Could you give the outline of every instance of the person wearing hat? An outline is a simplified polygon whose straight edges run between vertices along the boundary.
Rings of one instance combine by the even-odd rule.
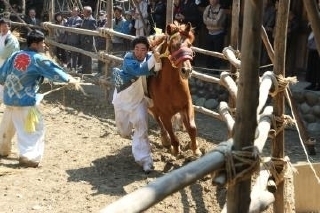
[[[64,69],[40,53],[44,52],[44,34],[38,30],[32,30],[27,35],[27,49],[15,52],[6,60],[0,70],[0,84],[4,85],[4,93],[3,97],[5,108],[0,126],[0,157],[5,157],[10,155],[12,146],[12,139],[16,131],[17,134],[17,142],[19,154],[19,165],[27,167],[37,167],[42,159],[44,151],[44,135],[45,133],[44,120],[38,108],[39,103],[43,97],[37,91],[44,78],[46,78],[52,81],[65,82],[76,84],[78,81],[63,71]]]
[[[153,170],[153,160],[152,160],[150,143],[148,137],[148,120],[147,99],[145,98],[143,86],[142,77],[152,75],[156,72],[161,70],[161,61],[158,62],[153,54],[149,52],[150,46],[148,39],[144,36],[136,37],[132,42],[132,51],[125,54],[122,66],[122,69],[116,68],[113,69],[113,74],[115,85],[115,89],[112,102],[114,106],[115,114],[115,119],[118,132],[122,138],[132,138],[132,152],[135,160],[143,169],[147,174]]]
[[[18,39],[12,34],[10,29],[11,27],[11,21],[7,19],[0,19],[0,67],[1,67],[5,60],[13,53],[20,50],[20,47]],[[3,87],[4,86],[0,85],[0,103],[2,102],[3,96]]]

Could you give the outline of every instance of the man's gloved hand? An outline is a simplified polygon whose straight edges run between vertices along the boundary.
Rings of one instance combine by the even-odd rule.
[[[160,62],[156,62],[154,67],[154,71],[157,72],[161,70],[162,69],[162,65],[161,60]]]
[[[162,70],[160,69],[162,69],[162,65],[161,60],[159,56],[155,56],[155,54],[151,56],[148,61],[147,60],[149,70],[151,70],[153,67],[155,72]],[[158,57],[158,59],[155,58]]]
[[[80,78],[75,78],[71,76],[69,76],[68,83],[71,84],[75,84],[80,83]]]
[[[161,62],[160,53],[158,51],[154,51],[154,54],[153,54],[155,58],[156,62],[159,62],[157,63]]]

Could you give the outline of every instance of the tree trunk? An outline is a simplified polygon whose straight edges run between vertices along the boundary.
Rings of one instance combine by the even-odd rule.
[[[238,86],[237,109],[236,116],[234,140],[234,150],[237,151],[242,150],[243,147],[253,146],[257,124],[257,118],[256,113],[258,104],[259,88],[259,58],[261,46],[261,37],[260,39],[262,16],[263,2],[259,0],[252,0],[250,1],[245,1],[244,17],[243,24],[244,22],[243,31],[245,34],[242,38],[241,46],[242,57],[241,64],[241,68]],[[251,178],[237,183],[235,185],[228,188],[227,199],[227,211],[232,213],[237,212],[248,212],[250,203],[250,198]]]
[[[274,74],[279,75],[285,76],[285,67],[286,45],[286,40],[288,20],[290,0],[283,0],[278,2],[278,6],[276,22],[275,31],[276,29],[275,35],[274,50],[275,54],[274,61]],[[284,133],[282,129],[276,136],[273,140],[272,153],[272,157],[278,159],[284,157]],[[275,194],[274,213],[281,213],[285,212],[284,209],[284,182],[282,182],[278,185],[278,189]],[[277,117],[282,118],[284,111],[284,92],[279,92],[274,99],[274,115]],[[278,124],[283,126],[283,122]],[[281,168],[278,172],[281,172]]]

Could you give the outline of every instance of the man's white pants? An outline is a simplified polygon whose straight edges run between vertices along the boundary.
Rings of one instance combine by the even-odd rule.
[[[19,153],[19,157],[24,157],[31,161],[40,162],[42,158],[44,151],[44,133],[45,135],[44,122],[42,116],[39,116],[39,121],[35,127],[35,131],[30,133],[25,131],[25,124],[28,113],[31,107],[16,107],[6,106],[0,126],[0,155],[6,156],[10,154],[12,145],[12,139],[16,131],[17,134],[17,140]]]
[[[129,110],[131,111],[124,110],[119,107],[115,107],[115,118],[116,124],[119,134],[123,137],[130,137],[134,128],[132,140],[132,151],[135,161],[140,164],[144,161],[151,159],[151,149],[148,137],[148,113],[146,103],[144,99],[136,107]]]

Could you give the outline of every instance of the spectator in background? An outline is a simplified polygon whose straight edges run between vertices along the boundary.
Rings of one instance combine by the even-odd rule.
[[[148,34],[148,18],[149,14],[148,13],[148,3],[144,0],[136,0],[137,4],[135,10],[134,17],[135,21],[135,25],[134,26],[136,30],[136,36],[144,36]]]
[[[317,50],[316,44],[313,31],[311,32],[308,38],[308,60],[307,64],[306,81],[310,82],[310,85],[305,88],[305,89],[309,90],[320,91],[320,59],[319,54]]]
[[[200,17],[198,8],[196,4],[195,5],[195,0],[181,0],[180,5],[180,13],[177,13],[175,17],[175,19],[180,21],[182,23],[186,23],[190,22],[193,28],[195,28],[195,33],[197,34],[198,27],[201,20]]]
[[[14,22],[21,22],[21,20],[24,20],[24,14],[21,14],[22,11],[20,6],[17,4],[12,4],[12,10],[13,10],[11,14],[10,12],[10,17],[9,19]],[[23,27],[20,26],[11,26],[11,31],[13,31],[18,30],[16,31],[21,32],[21,28]]]
[[[226,22],[226,18],[227,18],[226,14],[219,3],[219,0],[210,0],[208,5],[205,9],[203,15],[203,21],[208,31],[207,38],[207,49],[211,51],[219,52],[221,53],[223,49],[224,45],[224,39],[225,33],[224,29]],[[216,69],[220,69],[221,63],[221,59],[216,57],[208,56],[207,57],[206,64],[207,68]]]
[[[132,17],[132,12],[130,11],[126,11],[125,14],[125,21],[123,31],[126,34],[131,35],[135,35],[134,29],[133,25],[134,27],[134,21]]]
[[[96,38],[95,36],[96,41],[96,45],[97,51],[105,51],[106,49],[106,38],[104,37],[97,36]],[[106,12],[101,10],[98,15],[99,15],[99,18],[97,22],[97,28],[102,28],[106,26],[107,20],[106,16]],[[105,63],[102,61],[98,60],[98,74],[104,74],[104,67]]]
[[[36,17],[36,10],[33,8],[32,8],[28,10],[28,14],[25,18],[25,22],[28,24],[39,26],[41,25],[41,21],[37,18]]]
[[[178,19],[179,18],[180,18],[181,11],[180,0],[174,0],[173,5],[173,19],[179,22],[182,20]]]
[[[123,10],[121,6],[114,6],[113,10],[114,14],[113,23],[113,30],[122,33],[124,33],[125,22],[125,18],[123,17],[122,12]],[[115,36],[112,36],[112,51],[115,52],[119,52],[124,50],[124,42],[123,38]]]
[[[27,15],[24,18],[25,23],[32,25],[39,26],[40,26],[41,22],[36,16],[36,10],[34,8],[30,8],[28,11]],[[30,28],[28,27],[22,27],[20,31],[20,36],[25,39],[26,39],[26,36],[30,30]],[[25,48],[25,43],[24,45],[23,43],[21,48]]]
[[[95,19],[93,18],[92,13],[92,8],[89,6],[85,6],[83,9],[83,14],[84,18],[81,27],[83,29],[92,30],[96,30],[97,28],[97,23]],[[96,49],[94,36],[88,35],[83,35],[83,33],[80,37],[80,43],[81,47],[83,50],[92,52],[92,51],[96,52]],[[82,54],[81,58],[82,68],[82,73],[85,74],[92,74],[92,58],[89,56]]]
[[[73,7],[71,13],[71,18],[70,16],[65,25],[65,26],[70,27],[76,28],[80,28],[82,23],[82,20],[79,15],[79,8],[77,7]],[[68,68],[75,72],[77,69],[77,65],[82,63],[78,62],[81,61],[80,54],[76,52],[70,51],[68,51],[67,54],[67,63]],[[80,35],[76,33],[67,32],[67,39],[66,43],[71,46],[75,47],[80,48]]]
[[[265,29],[266,32],[269,40],[272,46],[273,46],[274,39],[273,38],[274,28],[276,19],[276,15],[275,0],[264,0],[264,7],[263,22],[262,24]],[[271,61],[269,58],[268,54],[264,45],[262,43],[261,54],[261,65],[265,65],[271,63]]]
[[[151,18],[154,23],[155,27],[158,28],[162,29],[162,32],[165,32],[166,24],[166,5],[164,1],[162,0],[155,0],[155,4],[153,9],[151,11]]]
[[[12,34],[10,29],[11,27],[11,21],[7,19],[0,19],[0,67],[1,67],[4,61],[13,53],[20,50],[20,47],[18,39]]]
[[[292,76],[296,74],[295,65],[296,58],[295,45],[297,42],[297,36],[299,29],[299,21],[297,17],[294,13],[293,11],[289,11],[288,23],[287,32],[287,41],[286,60],[286,75]]]
[[[8,57],[9,58],[11,55],[13,53],[20,50],[20,47],[18,39],[12,34],[10,29],[11,25],[11,21],[7,19],[0,19],[0,68]],[[0,84],[0,103],[2,102],[3,98],[3,86],[4,85]]]
[[[311,31],[308,37],[307,45],[308,49],[308,60],[307,64],[306,81],[311,82],[309,83],[311,84],[304,89],[316,91],[320,91],[320,57],[319,52],[317,49],[314,33],[311,30],[311,26],[309,26]],[[318,1],[318,10],[320,10],[320,1]]]
[[[195,37],[194,46],[199,46],[199,34],[202,18],[201,20],[200,12],[195,2],[195,0],[181,0],[180,5],[180,13],[176,14],[176,15],[174,18],[180,22],[185,24],[190,22],[194,30]],[[194,63],[194,62],[195,61],[191,62]]]
[[[67,35],[64,29],[55,29],[54,32],[54,36],[55,40],[59,43],[66,44],[67,42]],[[67,63],[66,52],[63,48],[57,47],[56,48],[56,55],[59,62],[62,65]],[[59,13],[58,13],[54,15],[55,24],[63,26],[65,26],[67,20],[63,18],[61,14]]]
[[[132,18],[132,12],[130,11],[126,11],[125,14],[125,20],[123,28],[123,33],[130,35],[135,35],[135,30],[134,32],[135,28],[133,27],[134,25],[134,20]],[[124,45],[125,51],[129,50],[130,49],[130,45],[131,41],[127,39],[124,39]]]

